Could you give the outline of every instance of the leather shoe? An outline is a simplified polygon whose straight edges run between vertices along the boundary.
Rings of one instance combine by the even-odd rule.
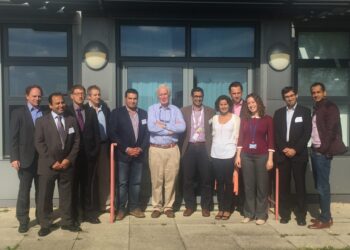
[[[27,223],[20,223],[18,230],[19,233],[25,233],[29,230],[28,225]]]
[[[281,218],[280,221],[281,224],[287,224],[289,221],[289,219],[285,218]]]
[[[41,237],[43,237],[49,234],[50,234],[51,230],[48,228],[42,228],[38,231],[38,235]]]
[[[134,210],[129,212],[129,214],[137,218],[145,218],[145,215],[143,211],[140,211],[142,210],[138,208]]]
[[[79,232],[83,230],[78,226],[70,225],[62,225],[61,228],[63,230],[67,230],[71,232]]]
[[[207,209],[202,209],[202,216],[205,217],[210,217],[210,211]]]
[[[186,208],[184,212],[183,211],[183,216],[187,217],[192,215],[194,212],[194,210],[190,208]]]
[[[297,218],[297,225],[300,226],[305,226],[306,224],[306,220],[303,218]]]
[[[174,214],[173,210],[167,210],[163,213],[169,218],[175,218],[175,214]]]
[[[161,212],[157,210],[154,210],[151,215],[152,218],[159,218],[161,216]]]
[[[325,222],[319,221],[315,223],[308,226],[309,229],[319,229],[330,228],[332,226],[332,222],[331,221],[327,222]]]
[[[320,222],[320,220],[315,218],[314,218],[310,220],[312,224],[313,223],[314,224]],[[329,222],[331,223],[332,226],[333,224],[333,219],[331,218]]]
[[[86,219],[85,217],[85,222],[88,222],[92,224],[99,224],[102,222],[98,219],[100,218],[94,217],[87,217]]]
[[[116,220],[119,221],[120,221],[124,219],[126,214],[125,213],[124,211],[120,211],[117,213]]]

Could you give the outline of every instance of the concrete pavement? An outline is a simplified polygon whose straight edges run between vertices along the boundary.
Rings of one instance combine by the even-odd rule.
[[[332,209],[334,224],[331,229],[313,230],[298,226],[293,218],[287,225],[280,224],[274,220],[274,215],[270,213],[270,217],[265,225],[258,226],[253,222],[246,224],[240,224],[242,218],[238,213],[234,213],[228,221],[218,221],[214,219],[216,211],[211,212],[211,218],[202,218],[200,210],[189,217],[182,217],[182,210],[176,213],[176,218],[170,219],[163,215],[157,219],[150,218],[151,211],[148,207],[145,219],[138,219],[128,216],[124,220],[109,224],[109,214],[100,215],[101,224],[93,225],[86,223],[82,223],[83,232],[77,233],[66,232],[58,228],[46,237],[38,237],[39,226],[33,224],[29,231],[24,234],[17,233],[18,225],[15,216],[15,208],[0,208],[0,249],[28,249],[32,250],[43,249],[47,250],[64,249],[142,249],[172,249],[176,250],[187,249],[304,249],[312,248],[317,249],[321,248],[334,249],[350,249],[350,204],[332,203]],[[34,218],[34,209],[31,209],[31,218]],[[307,222],[312,217],[308,213]]]

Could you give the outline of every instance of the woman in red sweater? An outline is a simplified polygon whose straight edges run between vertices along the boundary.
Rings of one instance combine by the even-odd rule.
[[[261,225],[265,223],[268,216],[267,214],[268,208],[268,181],[269,177],[267,172],[273,168],[274,137],[272,117],[265,114],[265,107],[260,97],[255,94],[249,94],[246,99],[246,104],[248,108],[247,112],[241,121],[239,137],[238,141],[236,158],[235,162],[236,166],[242,169],[245,194],[244,215],[243,223],[247,223],[255,219],[257,225]]]

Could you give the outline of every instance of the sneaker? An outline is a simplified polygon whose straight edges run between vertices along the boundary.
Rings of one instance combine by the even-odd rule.
[[[240,222],[245,224],[248,223],[254,219],[248,218],[250,217],[246,217]]]
[[[256,221],[256,225],[261,225],[265,224],[266,220],[261,219],[257,219]]]

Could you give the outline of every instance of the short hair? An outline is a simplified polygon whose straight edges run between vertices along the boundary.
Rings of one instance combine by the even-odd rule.
[[[310,92],[311,92],[313,87],[320,86],[323,92],[326,91],[326,88],[324,84],[320,82],[317,82],[313,83],[310,87]]]
[[[87,90],[88,95],[90,95],[90,92],[94,89],[99,91],[100,92],[101,92],[100,87],[99,87],[96,85],[92,85],[88,87]]]
[[[194,87],[193,89],[192,87],[191,94],[192,98],[194,94],[194,92],[201,92],[204,97],[204,92],[202,88],[198,87]]]
[[[245,105],[247,105],[248,98],[253,98],[257,104],[257,110],[260,117],[266,116],[265,115],[265,105],[264,105],[262,100],[260,96],[254,93],[250,93],[252,94],[247,95]],[[248,108],[247,107],[245,117],[248,118],[252,115],[252,114]]]
[[[52,101],[53,97],[57,96],[61,96],[64,100],[64,95],[60,92],[54,92],[50,94],[48,98],[49,104],[53,105],[52,104]]]
[[[163,88],[167,89],[168,96],[170,97],[171,95],[171,91],[168,85],[164,83],[165,84],[160,84],[157,89],[156,92],[157,97],[158,95],[159,90]]]
[[[86,90],[85,90],[84,86],[76,84],[77,85],[73,85],[70,90],[70,94],[73,94],[76,89],[79,89],[83,91],[84,93],[85,94],[86,94]]]
[[[228,89],[230,93],[232,87],[240,87],[241,91],[243,91],[243,87],[241,83],[237,81],[235,81],[230,84]]]
[[[231,99],[232,98],[230,98],[226,95],[222,95],[218,97],[215,102],[215,107],[216,111],[220,112],[219,111],[219,107],[220,101],[225,100],[226,100],[229,106],[229,110],[231,110],[233,105],[233,103]]]
[[[282,99],[284,99],[284,95],[291,91],[293,91],[296,96],[298,94],[296,89],[295,89],[291,86],[288,86],[284,87],[281,91]]]
[[[34,85],[27,86],[25,90],[25,94],[28,96],[30,93],[32,89],[36,88],[40,90],[42,97],[43,95],[44,94],[41,86],[37,85],[34,84]]]
[[[126,98],[129,93],[136,94],[138,98],[138,91],[136,89],[130,88],[126,90],[125,93],[124,97]]]

